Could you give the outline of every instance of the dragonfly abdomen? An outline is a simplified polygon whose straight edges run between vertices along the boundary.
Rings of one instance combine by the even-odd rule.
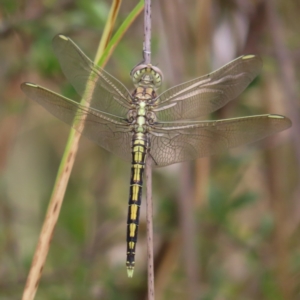
[[[145,161],[148,148],[148,143],[146,135],[142,133],[138,133],[133,136],[132,151],[132,161],[131,176],[130,185],[129,206],[128,210],[127,231],[127,256],[126,265],[129,278],[133,276],[134,267],[135,263],[135,251],[138,233],[139,218],[141,201],[142,194],[143,176],[144,169],[145,165]]]

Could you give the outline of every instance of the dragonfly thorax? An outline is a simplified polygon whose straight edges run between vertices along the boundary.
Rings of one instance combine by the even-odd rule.
[[[155,67],[150,64],[146,65],[142,64],[135,67],[131,72],[132,79],[135,86],[136,87],[148,87],[152,88],[156,90],[160,87],[162,80],[162,73],[159,68]]]
[[[157,96],[156,95],[154,88],[150,87],[146,87],[138,86],[134,91],[131,98],[132,100],[132,109],[128,113],[127,118],[128,122],[135,126],[132,127],[135,132],[142,132],[144,133],[148,131],[148,126],[153,124],[156,119],[155,113],[151,110],[155,105]]]

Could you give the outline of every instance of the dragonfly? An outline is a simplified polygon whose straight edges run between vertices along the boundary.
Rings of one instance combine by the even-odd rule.
[[[157,95],[157,90],[161,86],[163,75],[157,66],[142,63],[133,68],[130,74],[135,87],[132,93],[119,81],[103,69],[93,63],[70,38],[58,34],[53,40],[53,48],[64,74],[80,96],[87,101],[84,105],[32,83],[22,83],[21,88],[26,95],[41,105],[56,117],[68,124],[103,148],[131,163],[131,171],[129,195],[127,227],[127,256],[126,263],[128,276],[133,277],[142,192],[143,178],[146,158],[150,157],[153,165],[160,167],[217,154],[227,149],[254,142],[286,129],[293,125],[287,117],[274,114],[266,114],[218,120],[199,120],[204,116],[217,110],[239,95],[259,73],[262,67],[261,57],[254,55],[244,55],[230,62],[216,71],[172,87]]]

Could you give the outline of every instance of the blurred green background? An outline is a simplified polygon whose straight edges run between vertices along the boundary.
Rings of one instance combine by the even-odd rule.
[[[164,89],[181,82],[208,73],[242,54],[259,53],[265,64],[262,73],[239,98],[212,115],[211,118],[226,118],[266,113],[282,114],[292,118],[293,128],[257,143],[231,150],[224,154],[190,163],[153,170],[155,278],[156,299],[247,300],[287,300],[300,299],[300,194],[299,173],[300,167],[299,114],[300,26],[300,1],[242,0],[160,1],[152,0],[152,62],[164,72]],[[0,255],[0,300],[21,298],[22,293],[69,130],[67,126],[25,96],[20,89],[20,82],[31,81],[74,99],[80,99],[64,77],[52,50],[51,41],[56,34],[62,33],[72,38],[89,57],[93,60],[112,1],[56,0],[32,0],[18,1],[0,0]],[[125,265],[125,242],[130,165],[83,138],[80,146],[37,295],[35,299],[147,299],[147,263],[145,206],[143,202],[134,278],[128,280]],[[130,89],[134,89],[128,72],[141,60],[143,36],[143,15],[141,14],[122,39],[105,68]],[[137,1],[123,0],[117,20],[117,28],[136,5]]]

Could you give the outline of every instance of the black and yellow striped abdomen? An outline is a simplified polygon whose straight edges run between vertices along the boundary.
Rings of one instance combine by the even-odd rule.
[[[132,277],[134,269],[135,261],[135,251],[138,233],[139,218],[141,201],[142,194],[143,176],[145,165],[145,161],[148,148],[148,143],[147,139],[146,134],[142,133],[137,133],[133,135],[132,152],[132,161],[131,176],[130,185],[129,206],[128,210],[127,231],[127,258],[126,263],[128,275],[130,277]]]

